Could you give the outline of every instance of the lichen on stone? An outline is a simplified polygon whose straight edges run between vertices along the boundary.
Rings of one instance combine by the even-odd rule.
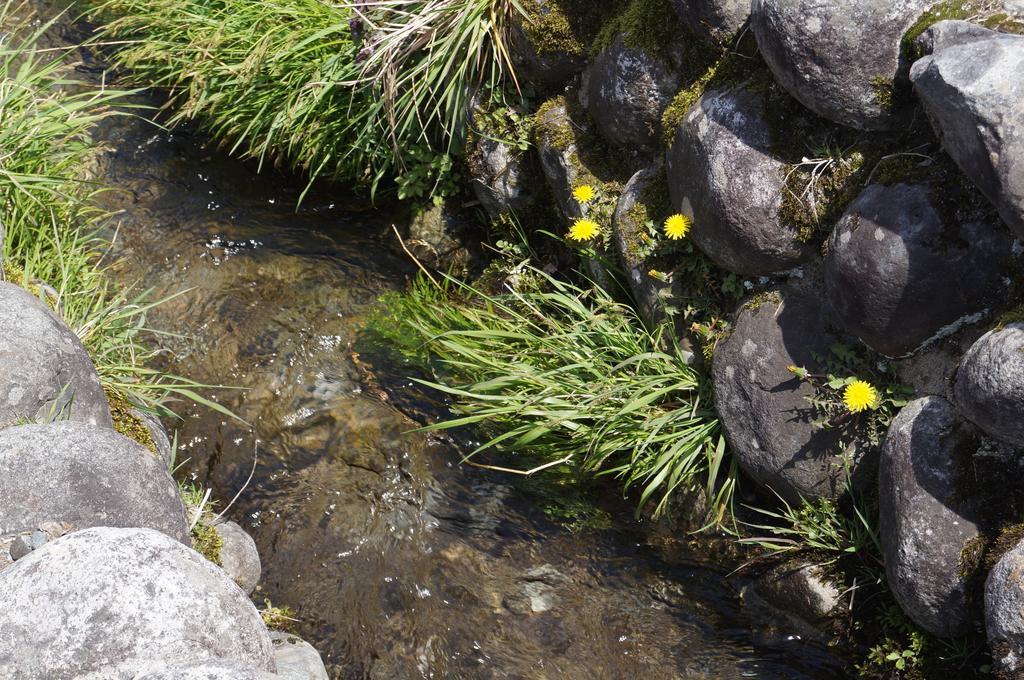
[[[754,311],[767,304],[777,305],[781,304],[782,300],[781,295],[778,290],[770,290],[755,295],[748,301],[744,305],[744,309]]]

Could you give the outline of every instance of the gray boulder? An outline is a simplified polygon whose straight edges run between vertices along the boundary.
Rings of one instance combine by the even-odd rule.
[[[273,652],[277,669],[276,677],[286,680],[328,680],[328,674],[319,653],[312,645],[298,637],[287,633],[272,631],[270,634],[273,645]]]
[[[734,38],[750,16],[751,4],[749,0],[672,0],[673,5],[680,17],[693,34],[714,45],[725,45]]]
[[[96,526],[143,527],[158,530],[185,544],[190,544],[188,520],[177,487],[165,466],[148,450],[139,444],[111,430],[76,422],[62,422],[43,425],[26,425],[0,429],[0,534],[33,528],[44,522],[66,522],[78,529]]]
[[[947,152],[982,193],[995,205],[1004,221],[1020,238],[1024,238],[1024,109],[1020,104],[1024,97],[1024,37],[990,32],[989,37],[955,40],[914,63],[910,76],[915,89]]]
[[[822,117],[859,129],[870,130],[892,129],[900,123],[905,113],[897,93],[901,83],[905,83],[908,64],[901,62],[901,46],[904,35],[935,0],[848,0],[844,2],[826,2],[822,0],[752,0],[751,25],[762,55],[780,84],[804,105]]]
[[[845,491],[847,482],[844,458],[848,458],[854,486],[861,484],[869,466],[861,466],[869,447],[848,445],[845,450],[840,442],[840,428],[821,428],[813,423],[818,414],[808,400],[816,391],[808,382],[797,379],[786,367],[793,365],[801,366],[813,373],[824,372],[815,356],[826,356],[837,339],[825,329],[822,298],[813,285],[804,290],[789,287],[746,304],[738,313],[730,336],[716,348],[713,363],[713,382],[715,401],[726,436],[741,467],[755,480],[792,502],[798,502],[799,497],[838,497]]]
[[[935,195],[943,189],[930,184],[896,184],[891,186],[869,185],[849,207],[831,234],[826,262],[826,293],[839,324],[877,351],[888,356],[906,355],[945,329],[953,330],[957,321],[984,311],[1007,269],[998,265],[1009,256],[1012,244],[1008,233],[999,225],[976,222],[949,224],[953,220],[936,204]]]
[[[132,680],[282,680],[290,677],[263,671],[241,662],[226,660],[208,659],[153,671],[137,677]],[[299,676],[293,680],[301,680]]]
[[[248,594],[252,593],[261,578],[261,562],[256,544],[249,534],[236,523],[232,521],[225,521],[215,524],[214,529],[222,540],[220,555],[221,566],[237,585]]]
[[[1024,323],[1014,323],[987,333],[974,343],[962,359],[954,387],[955,401],[962,414],[991,436],[1015,446],[1024,446]]]
[[[965,21],[953,20],[946,20],[934,24],[925,30],[915,41],[914,45],[920,55],[930,55],[936,51],[990,37],[993,34],[991,30],[977,24]]]
[[[271,641],[261,617],[246,595],[217,567],[167,535],[150,529],[103,528],[86,529],[54,540],[0,572],[0,668],[21,680],[92,677],[119,680],[205,660],[233,660],[270,673],[275,670]]]
[[[978,448],[977,432],[958,416],[952,405],[941,397],[927,397],[912,402],[902,409],[892,424],[883,446],[879,469],[881,539],[884,553],[887,581],[902,610],[920,627],[940,637],[964,636],[970,629],[972,619],[967,590],[967,575],[963,573],[961,557],[966,546],[980,536],[975,510],[968,506],[968,495],[958,485],[968,481],[960,478],[961,469]]]
[[[1000,558],[987,577],[985,588],[985,625],[989,644],[995,663],[1011,677],[1018,677],[1024,666],[1024,540]]]
[[[582,102],[593,120],[598,131],[607,142],[619,148],[652,151],[661,145],[661,114],[679,90],[680,80],[677,74],[659,59],[649,54],[644,50],[626,46],[621,36],[617,36],[611,44],[600,52],[585,71],[581,93]]]
[[[771,130],[765,119],[762,98],[750,90],[735,89],[727,91],[709,91],[694,105],[677,131],[667,155],[667,174],[673,209],[694,218],[690,237],[711,260],[727,270],[746,275],[765,275],[794,267],[810,255],[813,250],[798,239],[798,233],[782,224],[780,216],[783,200],[785,164],[771,153]]]
[[[108,403],[93,365],[84,347],[75,334],[40,300],[20,287],[7,283],[0,284],[0,373],[0,428],[27,421],[69,419],[112,428],[112,421]]]

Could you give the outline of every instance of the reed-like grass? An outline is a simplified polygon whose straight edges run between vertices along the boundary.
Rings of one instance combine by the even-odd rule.
[[[24,7],[10,2],[0,5],[0,23],[9,29],[0,40],[0,223],[4,224],[3,259],[5,277],[42,297],[80,337],[93,360],[104,386],[114,394],[161,413],[165,402],[174,395],[195,400],[224,411],[194,391],[202,385],[148,367],[156,352],[146,341],[146,313],[156,304],[116,289],[103,274],[107,244],[97,236],[97,224],[106,216],[94,208],[92,199],[101,188],[86,178],[96,150],[88,133],[103,118],[115,114],[112,107],[128,93],[71,79],[67,50],[37,47],[49,24],[31,28],[31,22],[15,20],[15,15],[24,15]]]
[[[640,508],[651,503],[656,515],[664,511],[675,492],[703,487],[713,508],[709,523],[718,525],[727,520],[737,473],[726,451],[718,420],[709,403],[709,387],[701,375],[688,365],[666,327],[647,332],[628,306],[618,303],[600,289],[585,289],[532,269],[531,273],[544,283],[541,292],[490,295],[451,278],[440,287],[423,278],[417,281],[394,309],[404,328],[412,329],[439,364],[438,379],[427,384],[451,396],[456,417],[428,429],[475,426],[487,440],[468,455],[472,457],[490,448],[527,456],[530,464],[576,466],[586,473],[615,475],[629,488],[638,488]]]
[[[165,88],[171,95],[172,122],[196,119],[235,154],[287,166],[315,177],[361,182],[371,186],[404,173],[408,149],[415,147],[443,154],[461,149],[470,100],[479,93],[513,79],[505,46],[509,22],[518,5],[517,0],[377,0],[331,3],[320,0],[103,0],[91,15],[107,23],[100,39],[112,44],[114,59],[138,85]]]

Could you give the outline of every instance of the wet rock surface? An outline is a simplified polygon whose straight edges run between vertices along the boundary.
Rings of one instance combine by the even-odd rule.
[[[672,67],[644,50],[625,45],[622,36],[617,36],[612,43],[598,54],[585,71],[581,94],[586,108],[603,138],[615,147],[632,151],[638,148],[651,152],[660,146],[661,139],[661,114],[680,88],[680,80]]]
[[[798,100],[820,116],[847,126],[867,130],[893,129],[908,111],[898,95],[898,87],[906,81],[908,64],[901,60],[901,44],[905,33],[935,1],[931,0],[852,0],[840,3],[817,0],[753,0],[751,26],[765,60],[778,82]]]
[[[714,677],[736,677],[755,666],[761,677],[818,679],[839,676],[822,658],[757,648],[742,620],[736,594],[721,565],[706,562],[696,551],[638,545],[630,506],[597,507],[609,523],[573,533],[545,512],[548,502],[519,480],[458,466],[454,443],[409,432],[418,424],[397,410],[436,419],[446,408],[409,384],[411,370],[382,352],[363,331],[365,316],[380,293],[401,286],[416,267],[402,255],[390,233],[391,216],[365,210],[361,203],[311,194],[296,213],[295,200],[301,190],[275,177],[254,178],[247,167],[219,160],[179,129],[170,140],[129,121],[112,121],[117,150],[106,157],[100,174],[132,192],[104,195],[121,213],[119,277],[154,289],[154,297],[195,287],[153,311],[152,323],[185,336],[166,340],[179,359],[171,368],[205,382],[249,387],[217,394],[224,404],[257,426],[252,430],[199,408],[178,434],[187,474],[213,487],[216,497],[231,499],[245,483],[257,455],[254,478],[230,513],[256,541],[262,561],[261,597],[294,608],[301,636],[320,650],[330,675],[379,677],[535,675],[541,672],[568,678],[702,673]],[[506,596],[521,594],[528,583],[558,598],[547,611],[516,612],[502,605]],[[550,564],[566,582],[524,581],[525,573]],[[594,494],[613,503],[619,493]]]
[[[979,538],[978,508],[972,507],[963,487],[969,483],[963,468],[978,448],[979,439],[976,430],[960,418],[951,404],[941,397],[927,397],[909,403],[894,420],[882,449],[879,480],[881,537],[888,584],[903,610],[920,627],[940,637],[962,636],[970,630],[973,616],[968,597],[968,574],[964,574],[963,555],[970,542]]]
[[[77,336],[39,299],[24,289],[9,283],[0,282],[0,369],[0,428],[25,422],[69,419],[112,428],[109,406],[92,362]]]
[[[970,38],[939,40],[934,53],[915,62],[910,74],[916,92],[942,141],[943,147],[980,191],[995,205],[1003,219],[1020,238],[1024,238],[1024,111],[1019,104],[1024,97],[1024,84],[1020,76],[1024,69],[1024,37],[991,32],[987,37],[979,37],[973,29]]]
[[[90,672],[112,680],[134,678],[140,674],[202,659],[228,659],[266,671],[275,670],[270,639],[256,608],[222,571],[193,551],[164,534],[150,529],[91,528],[56,539],[0,572],[0,667],[14,672],[14,676],[26,680],[89,676]]]
[[[988,434],[1015,446],[1024,446],[1024,355],[1024,323],[1013,323],[985,334],[970,348],[961,361],[954,389],[956,404],[964,415]]]
[[[762,275],[793,268],[812,253],[809,245],[800,242],[796,232],[780,223],[785,178],[784,163],[771,153],[771,130],[764,116],[761,97],[751,91],[740,88],[726,91],[708,91],[693,107],[677,130],[667,156],[667,174],[673,209],[694,218],[690,237],[711,260],[727,270],[746,275]]]
[[[825,429],[814,423],[818,414],[808,399],[815,396],[815,390],[808,382],[799,380],[787,367],[794,365],[805,368],[812,373],[820,373],[818,357],[828,356],[829,348],[838,339],[826,329],[824,304],[814,285],[784,288],[748,302],[739,310],[730,336],[716,348],[713,363],[713,383],[716,403],[725,433],[741,467],[755,480],[791,501],[799,502],[799,497],[839,497],[847,487],[844,455],[849,456],[854,484],[858,484],[867,471],[858,469],[868,448],[840,443],[841,429]]]
[[[1001,225],[976,222],[961,223],[935,200],[944,189],[930,184],[896,184],[891,186],[870,185],[853,202],[832,232],[825,265],[827,295],[838,322],[848,332],[855,335],[878,352],[890,356],[902,356],[966,317],[978,318],[998,298],[996,294],[1007,269],[1012,240]]]
[[[158,530],[179,541],[190,545],[188,523],[178,489],[162,462],[141,445],[111,430],[75,422],[62,422],[45,425],[24,425],[0,430],[0,499],[0,534],[20,531],[47,522],[66,522],[78,529],[96,526],[127,527],[144,527]]]

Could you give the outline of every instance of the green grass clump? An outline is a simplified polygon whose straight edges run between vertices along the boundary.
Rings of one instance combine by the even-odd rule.
[[[507,32],[519,5],[512,0],[375,0],[334,4],[311,0],[105,0],[92,15],[109,21],[101,37],[119,46],[113,57],[138,83],[167,89],[171,93],[172,123],[196,119],[234,153],[264,162],[271,161],[326,179],[356,181],[376,187],[379,181],[415,172],[417,164],[432,163],[434,154],[461,153],[469,104],[476,95],[516,81],[509,62]]]
[[[666,327],[647,332],[630,308],[617,302],[600,289],[586,290],[534,270],[533,275],[544,285],[541,291],[491,295],[451,279],[438,287],[422,278],[413,285],[397,318],[438,362],[438,381],[426,383],[452,396],[456,417],[428,429],[474,426],[488,438],[468,458],[492,448],[525,457],[533,468],[563,466],[589,474],[615,476],[640,491],[640,507],[655,501],[655,512],[663,511],[672,493],[705,485],[716,523],[724,521],[735,483],[735,470],[728,459],[718,421],[711,408],[709,387],[701,375],[684,363],[683,356]]]
[[[92,200],[101,188],[85,178],[96,152],[88,132],[128,93],[96,86],[68,77],[72,71],[64,50],[42,49],[37,46],[50,25],[34,26],[14,20],[10,3],[0,6],[0,19],[12,27],[0,42],[0,146],[5,150],[0,169],[0,222],[6,227],[3,248],[5,278],[43,299],[82,340],[109,395],[162,413],[165,400],[174,395],[196,400],[224,412],[222,408],[199,396],[194,390],[202,385],[146,367],[156,352],[144,341],[146,313],[157,304],[115,288],[105,277],[102,263],[109,245],[96,236],[97,225],[106,215],[94,208]]]

